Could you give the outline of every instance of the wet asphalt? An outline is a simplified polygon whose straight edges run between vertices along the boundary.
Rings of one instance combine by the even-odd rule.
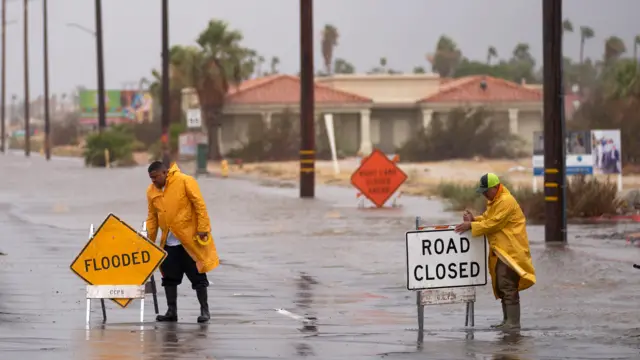
[[[522,294],[522,331],[518,334],[503,334],[488,327],[500,317],[500,303],[493,299],[490,287],[479,287],[474,330],[465,329],[463,305],[449,305],[425,308],[425,343],[418,344],[415,294],[406,290],[404,232],[413,228],[417,214],[433,224],[456,223],[458,214],[447,213],[439,201],[402,196],[399,209],[358,210],[354,190],[319,186],[314,200],[300,200],[294,184],[208,177],[198,179],[208,205],[222,266],[210,273],[209,295],[212,319],[208,325],[197,325],[198,303],[186,279],[179,289],[179,324],[156,324],[150,297],[146,304],[145,323],[138,323],[139,300],[124,310],[107,301],[108,322],[102,325],[99,302],[94,302],[91,329],[85,329],[84,283],[68,267],[87,240],[89,224],[99,225],[110,211],[137,228],[146,216],[145,189],[149,181],[144,168],[110,169],[85,169],[77,159],[55,159],[48,163],[38,156],[0,155],[0,251],[6,254],[0,257],[0,359],[294,359],[304,357],[330,359],[640,359],[640,272],[630,266],[635,261],[640,262],[640,249],[626,244],[621,234],[639,230],[635,225],[570,226],[569,247],[544,247],[542,227],[530,226],[529,233],[539,283]],[[317,318],[314,326],[305,325],[295,315]],[[163,292],[159,285],[160,312],[166,311]]]

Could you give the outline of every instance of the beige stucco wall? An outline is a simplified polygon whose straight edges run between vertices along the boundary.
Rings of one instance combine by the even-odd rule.
[[[259,126],[262,119],[260,115],[247,115],[229,114],[223,116],[222,127],[222,150],[223,154],[227,154],[230,150],[239,148],[248,142],[249,138],[250,126]]]
[[[374,147],[388,153],[395,153],[396,149],[405,144],[411,137],[416,130],[420,128],[422,122],[421,115],[417,109],[374,109],[371,114],[371,140]]]
[[[359,149],[360,143],[360,115],[357,113],[346,113],[344,114],[333,114],[334,122],[337,152],[348,156],[352,156],[356,154]],[[324,120],[320,123],[325,126]]]
[[[518,134],[526,143],[528,148],[532,149],[533,133],[537,131],[542,131],[543,126],[542,119],[542,111],[520,111],[518,115]]]
[[[403,104],[407,104],[411,105],[419,100],[437,92],[440,85],[440,77],[436,74],[403,74],[399,75],[383,74],[378,75],[337,75],[329,77],[322,77],[316,78],[317,82],[340,90],[356,94],[370,98],[376,103]]]

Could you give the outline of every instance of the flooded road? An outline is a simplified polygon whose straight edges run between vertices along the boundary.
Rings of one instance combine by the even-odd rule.
[[[464,305],[425,307],[425,343],[418,345],[415,294],[406,290],[404,232],[413,228],[415,215],[437,224],[457,222],[458,215],[445,213],[440,202],[403,196],[401,209],[357,210],[354,190],[318,186],[316,200],[299,200],[297,188],[268,186],[247,180],[200,178],[199,182],[208,206],[222,266],[210,273],[209,301],[213,320],[207,325],[195,324],[199,309],[195,294],[186,283],[179,287],[179,324],[155,324],[150,299],[144,324],[138,323],[139,300],[123,310],[107,301],[108,323],[101,324],[99,302],[94,303],[92,328],[85,331],[85,284],[69,270],[69,265],[86,242],[90,223],[99,225],[110,211],[137,228],[146,216],[145,190],[149,182],[145,169],[85,169],[78,160],[56,159],[48,163],[38,157],[26,160],[20,155],[0,156],[0,251],[7,254],[0,257],[0,349],[3,359],[289,359],[304,357],[323,359],[627,359],[640,358],[640,272],[630,267],[634,260],[640,262],[640,248],[627,246],[623,238],[609,235],[639,229],[631,225],[570,227],[569,246],[563,249],[544,248],[542,227],[529,227],[538,284],[522,293],[522,330],[519,336],[506,336],[488,327],[501,316],[500,303],[493,299],[490,287],[479,287],[474,331],[464,329]],[[317,318],[316,326],[306,326],[289,314]],[[167,310],[160,286],[160,312]]]

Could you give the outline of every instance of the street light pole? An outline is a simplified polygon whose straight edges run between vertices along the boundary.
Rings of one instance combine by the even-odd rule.
[[[45,132],[45,138],[44,142],[46,159],[50,161],[51,155],[51,133],[49,105],[49,72],[48,35],[48,0],[43,0],[43,40],[44,46],[43,50],[44,56],[44,110]]]
[[[313,198],[315,191],[315,134],[314,111],[314,73],[313,50],[313,0],[300,0],[300,53],[301,69],[300,73],[301,83],[300,116],[301,141],[300,154],[300,198]]]
[[[543,0],[543,39],[544,81],[543,85],[544,113],[544,187],[546,207],[545,242],[550,243],[563,243],[567,242],[565,198],[566,189],[565,144],[564,99],[562,72],[563,57],[562,50],[562,0]]]
[[[2,56],[1,75],[2,79],[1,81],[0,90],[2,98],[0,100],[0,151],[6,154],[6,113],[5,109],[6,105],[6,24],[6,0],[2,0],[2,22],[1,26]]]
[[[28,44],[28,0],[24,0],[23,4],[24,10],[24,94],[25,98],[24,103],[25,135],[24,133],[25,141],[25,156],[30,156],[30,115],[29,78],[29,67]]]
[[[101,0],[95,0],[96,34],[96,49],[97,61],[98,103],[98,127],[100,132],[102,132],[106,126],[106,113],[105,96],[104,73],[103,44],[102,14]]]
[[[171,161],[169,145],[169,130],[171,105],[170,92],[169,55],[169,34],[168,29],[169,25],[168,12],[168,0],[162,0],[162,79],[161,83],[162,87],[162,114],[161,121],[162,131],[161,140],[163,157],[162,160],[166,166],[169,166]]]

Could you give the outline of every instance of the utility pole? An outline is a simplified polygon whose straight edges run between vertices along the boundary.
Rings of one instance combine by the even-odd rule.
[[[28,44],[28,0],[23,0],[24,14],[24,93],[25,97],[24,102],[25,110],[24,108],[25,130],[24,138],[25,140],[25,156],[30,157],[30,115],[29,78],[29,67]]]
[[[562,0],[543,0],[543,30],[544,82],[543,86],[544,106],[544,187],[546,207],[545,242],[550,243],[563,243],[567,242],[565,197],[566,187],[565,138],[564,99],[562,71],[563,56],[562,51]]]
[[[101,133],[106,127],[106,115],[105,96],[104,73],[103,43],[102,15],[101,6],[101,0],[95,0],[96,31],[96,45],[97,61],[98,103],[98,128]]]
[[[50,120],[49,97],[49,68],[48,39],[48,0],[43,0],[43,40],[44,46],[43,50],[44,58],[44,110],[45,132],[45,138],[44,142],[45,150],[45,156],[48,161],[51,157],[51,127]]]
[[[313,198],[315,191],[315,134],[314,111],[314,73],[313,50],[313,0],[300,0],[300,46],[301,72],[300,70],[301,84],[300,115],[301,143],[300,154],[300,198]]]
[[[2,93],[0,101],[0,151],[6,154],[6,113],[5,109],[6,105],[6,40],[6,0],[2,0],[2,25],[1,23],[2,31],[1,39],[2,43],[2,56],[1,75],[2,79],[0,92]]]
[[[169,53],[169,34],[168,29],[169,25],[168,12],[168,0],[162,0],[162,84],[162,110],[161,121],[162,131],[161,140],[163,157],[162,160],[166,166],[170,166],[169,132],[170,116],[171,107],[170,106],[171,102],[170,95]]]

